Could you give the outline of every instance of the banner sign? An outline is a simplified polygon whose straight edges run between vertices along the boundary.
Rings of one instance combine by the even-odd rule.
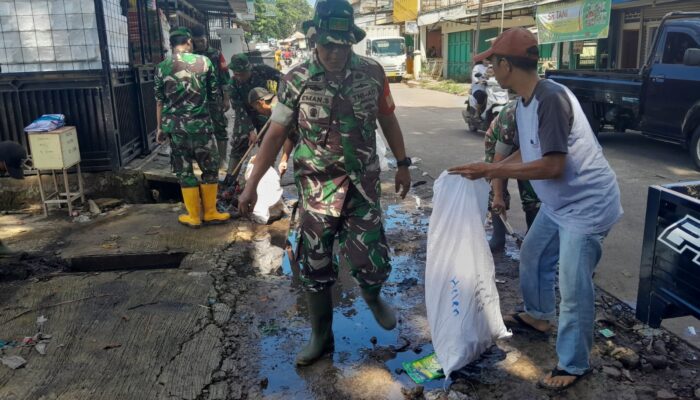
[[[541,44],[607,38],[608,34],[611,11],[611,0],[577,0],[573,1],[556,3],[538,6],[537,11],[537,23],[539,42]]]
[[[416,21],[412,21],[405,21],[405,34],[407,34],[414,35],[419,34],[419,28]]]

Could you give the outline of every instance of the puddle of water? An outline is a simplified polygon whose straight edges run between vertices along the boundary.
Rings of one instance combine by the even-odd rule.
[[[430,354],[433,350],[432,344],[420,342],[421,335],[416,332],[426,328],[413,326],[415,308],[424,302],[423,289],[425,262],[425,246],[428,218],[410,207],[406,210],[399,205],[390,205],[385,213],[385,229],[392,245],[422,237],[420,245],[407,252],[397,251],[392,257],[392,273],[383,290],[383,295],[399,312],[401,323],[397,329],[385,331],[376,322],[370,310],[360,295],[359,289],[350,276],[346,266],[341,266],[339,277],[334,287],[334,315],[335,353],[306,368],[294,368],[294,358],[297,352],[306,342],[310,333],[305,296],[299,288],[297,275],[286,256],[283,265],[283,271],[290,279],[289,283],[297,295],[295,316],[276,319],[284,327],[277,332],[263,337],[261,341],[261,363],[260,378],[267,377],[270,383],[264,393],[269,399],[284,398],[323,398],[354,395],[359,398],[364,398],[363,391],[374,396],[403,399],[399,388],[416,386],[409,377],[400,371],[403,362],[412,361]],[[411,337],[414,341],[402,352],[392,351],[406,344],[404,337]],[[426,389],[442,387],[442,380],[425,384]],[[417,348],[421,349],[419,354],[413,351]],[[372,344],[371,338],[376,339],[376,344]],[[376,392],[372,385],[377,385]]]

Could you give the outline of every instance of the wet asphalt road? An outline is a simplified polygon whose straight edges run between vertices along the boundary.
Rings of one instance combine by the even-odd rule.
[[[696,171],[686,150],[678,146],[652,140],[635,133],[602,133],[599,139],[607,158],[618,177],[625,214],[605,241],[603,258],[596,272],[595,282],[602,288],[632,306],[636,304],[643,231],[646,206],[647,188],[652,185],[681,181],[700,180],[700,172]],[[391,88],[397,108],[397,113],[404,135],[409,156],[421,158],[419,167],[436,178],[447,167],[484,159],[483,135],[468,132],[461,116],[461,111],[465,98],[429,90],[408,87],[403,84],[392,84]],[[515,182],[511,180],[509,187],[514,203],[508,218],[516,230],[525,231],[524,215],[518,207],[519,199]],[[683,335],[689,324],[700,328],[700,322],[691,318],[668,320],[663,323],[673,331]],[[699,347],[700,337],[684,337]]]

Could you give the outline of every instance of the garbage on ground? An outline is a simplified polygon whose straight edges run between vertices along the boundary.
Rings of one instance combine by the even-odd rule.
[[[605,329],[600,329],[598,332],[606,338],[611,338],[615,336],[615,333],[611,330],[607,328],[603,328]]]
[[[688,326],[686,331],[689,336],[696,336],[697,334],[696,330],[694,326]]]
[[[24,132],[43,132],[52,131],[62,127],[65,125],[65,116],[62,114],[45,114],[33,121],[31,124],[24,128]]]
[[[402,364],[404,370],[407,374],[415,383],[420,384],[437,379],[443,378],[445,375],[435,353],[431,354],[414,361],[404,362]]]
[[[16,356],[8,356],[0,358],[0,363],[14,370],[22,367],[26,364],[26,360],[24,358],[14,355]]]
[[[496,287],[494,260],[488,247],[484,225],[487,210],[489,186],[484,179],[473,181],[443,172],[434,185],[433,211],[429,224],[425,285],[425,294],[427,314],[435,351],[446,376],[475,360],[492,345],[495,339],[513,336],[505,326],[500,309],[499,293]]]

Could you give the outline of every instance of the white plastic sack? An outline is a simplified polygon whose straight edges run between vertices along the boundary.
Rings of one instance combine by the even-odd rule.
[[[380,167],[380,171],[389,171],[389,165],[388,160],[386,156],[387,152],[387,147],[383,140],[382,136],[379,132],[375,132],[376,140],[376,152],[379,159]]]
[[[252,218],[254,222],[261,224],[267,224],[270,219],[270,214],[271,210],[277,212],[281,209],[285,209],[281,198],[283,191],[280,185],[280,177],[277,171],[272,167],[270,167],[258,184],[257,191],[258,198],[252,213]],[[247,181],[250,177],[254,164],[253,159],[248,164],[244,177]]]
[[[500,310],[499,297],[495,282],[495,270],[492,255],[489,249],[484,228],[487,209],[489,186],[484,179],[473,181],[443,172],[434,185],[433,211],[430,220],[428,236],[425,292],[428,322],[431,330],[433,345],[438,359],[447,377],[454,371],[475,360],[492,345],[494,340],[511,336],[504,324]]]

